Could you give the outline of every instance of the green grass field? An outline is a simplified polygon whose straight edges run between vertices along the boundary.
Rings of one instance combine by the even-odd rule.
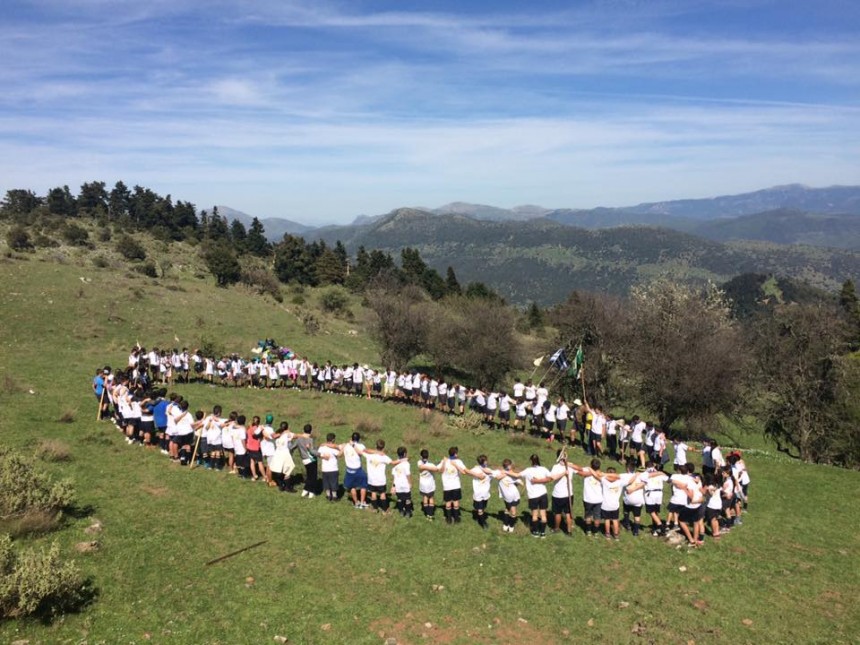
[[[746,458],[752,476],[751,509],[742,527],[698,551],[677,550],[650,536],[610,543],[581,535],[533,540],[522,525],[516,535],[503,534],[496,520],[486,533],[467,518],[458,527],[356,511],[346,504],[304,499],[221,473],[179,468],[156,452],[128,445],[110,423],[97,423],[89,379],[99,364],[122,365],[133,342],[194,345],[205,336],[232,350],[247,352],[259,338],[271,337],[317,359],[376,361],[359,309],[355,322],[325,319],[322,334],[307,336],[287,301],[283,306],[239,288],[218,291],[207,281],[175,267],[166,279],[152,280],[133,273],[94,268],[84,257],[69,253],[64,263],[45,259],[50,253],[0,260],[0,410],[0,442],[32,455],[44,439],[67,445],[70,461],[42,464],[45,469],[76,482],[79,511],[55,534],[18,540],[24,546],[57,540],[99,590],[94,602],[78,613],[62,616],[48,624],[30,620],[0,622],[0,642],[25,639],[32,643],[271,643],[279,635],[292,642],[397,643],[712,642],[856,642],[860,624],[856,598],[860,590],[860,513],[852,506],[860,491],[860,473],[800,464],[770,453],[759,438]],[[380,402],[293,391],[230,390],[194,384],[178,388],[196,410],[218,403],[250,415],[271,412],[295,425],[312,421],[318,433],[333,431],[343,440],[360,421],[375,421],[391,451],[403,442],[414,457],[423,446],[436,458],[455,443],[469,466],[480,451],[496,463],[506,456],[523,465],[535,450],[551,463],[554,454],[543,444],[489,431],[465,431],[423,418],[416,410]],[[103,523],[99,552],[74,555],[73,544],[92,538],[83,531],[96,519]],[[263,540],[265,544],[212,566],[203,566],[211,559]],[[491,512],[501,509],[494,489]],[[585,455],[575,450],[573,460],[583,464]]]

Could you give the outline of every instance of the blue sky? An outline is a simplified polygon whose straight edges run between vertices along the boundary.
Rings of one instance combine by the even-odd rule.
[[[860,4],[854,0],[726,0],[606,0],[575,2],[326,1],[114,0],[5,0],[0,28],[0,189],[30,188],[43,195],[52,186],[95,180],[139,184],[207,208],[217,202],[262,217],[285,217],[310,224],[347,222],[359,214],[378,214],[405,205],[438,206],[451,201],[469,201],[505,207],[528,203],[551,207],[587,207],[735,193],[794,182],[818,186],[860,183]]]

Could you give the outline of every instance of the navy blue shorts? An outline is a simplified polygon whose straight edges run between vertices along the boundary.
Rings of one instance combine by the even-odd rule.
[[[344,487],[346,490],[359,489],[367,489],[367,476],[364,470],[360,468],[355,470],[347,468],[344,480]]]

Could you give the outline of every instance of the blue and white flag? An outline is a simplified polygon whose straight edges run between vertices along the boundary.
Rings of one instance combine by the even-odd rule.
[[[565,350],[564,348],[560,348],[552,355],[549,361],[550,365],[551,365],[560,371],[565,371],[571,366],[566,356]]]

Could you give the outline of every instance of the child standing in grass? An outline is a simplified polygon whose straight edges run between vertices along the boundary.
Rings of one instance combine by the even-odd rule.
[[[426,518],[432,521],[435,516],[435,495],[436,485],[434,473],[439,471],[439,467],[429,461],[429,451],[423,448],[420,452],[420,459],[417,465],[419,473],[419,492],[421,496],[422,506],[422,510]]]
[[[397,509],[403,517],[411,518],[413,514],[413,503],[411,493],[411,467],[409,463],[407,449],[402,446],[397,448],[397,461],[392,468],[393,488],[396,497]]]
[[[336,438],[335,432],[326,434],[326,442],[319,447],[318,452],[320,457],[323,487],[323,492],[329,502],[337,501],[339,468],[338,457],[342,454],[340,448],[334,443]]]
[[[490,487],[491,479],[487,472],[487,456],[482,454],[477,457],[477,465],[470,469],[463,471],[473,478],[473,504],[477,523],[481,528],[485,530],[489,528],[487,523],[486,512],[488,502],[490,495]]]
[[[438,466],[442,476],[444,508],[445,517],[448,524],[460,522],[460,502],[462,498],[460,475],[466,470],[465,466],[458,456],[458,449],[455,445],[449,448],[448,455]]]

